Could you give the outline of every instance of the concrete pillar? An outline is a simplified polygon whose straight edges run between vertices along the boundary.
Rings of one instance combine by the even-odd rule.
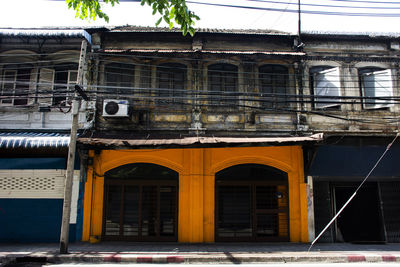
[[[308,236],[309,242],[312,242],[315,238],[315,228],[314,209],[313,190],[313,181],[312,176],[307,176],[307,204],[308,224]]]

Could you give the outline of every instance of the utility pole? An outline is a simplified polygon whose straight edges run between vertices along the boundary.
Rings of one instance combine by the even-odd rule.
[[[298,0],[298,31],[299,45],[301,42],[301,0]]]
[[[77,137],[78,124],[80,103],[80,98],[78,98],[76,93],[74,93],[74,98],[72,104],[72,123],[70,135],[70,140],[68,154],[66,175],[65,182],[64,194],[63,209],[61,230],[60,239],[60,254],[68,254],[69,230],[71,207],[72,191],[74,168],[75,157]],[[80,85],[83,83],[83,76],[84,74],[83,69],[86,64],[86,60],[87,40],[82,41],[80,54],[78,71],[77,80],[77,84]]]

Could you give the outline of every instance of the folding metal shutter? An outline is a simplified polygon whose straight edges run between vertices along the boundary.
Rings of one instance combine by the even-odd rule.
[[[381,197],[383,205],[384,218],[387,236],[387,242],[400,242],[400,226],[399,228],[400,222],[400,180],[395,182],[381,182],[380,185],[381,193]]]
[[[315,234],[318,235],[322,231],[332,218],[331,207],[331,198],[329,182],[314,182],[313,188],[314,196],[314,205],[315,227]],[[334,242],[333,234],[333,230],[332,226],[320,237],[319,242]]]

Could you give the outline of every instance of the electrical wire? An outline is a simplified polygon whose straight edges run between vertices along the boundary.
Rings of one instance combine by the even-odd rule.
[[[387,4],[400,5],[400,2],[388,1],[373,1],[357,0],[327,0],[325,1],[342,2],[346,2],[357,3],[374,4]]]
[[[257,110],[268,111],[273,111],[278,112],[282,111],[293,112],[302,112],[331,117],[344,120],[350,121],[354,121],[366,123],[384,124],[385,123],[398,123],[399,119],[395,117],[391,118],[377,118],[377,121],[369,119],[351,119],[332,114],[323,113],[323,111],[313,110],[285,109],[274,107],[276,108],[269,108],[262,105],[260,106],[253,106],[237,104],[239,102],[237,98],[230,97],[225,95],[223,98],[211,99],[211,103],[217,100],[221,102],[217,104],[196,104],[196,106],[199,106],[215,108],[221,107],[230,108],[248,108]],[[165,101],[165,103],[170,105],[172,103],[186,105],[193,105],[193,103],[183,102],[179,101],[186,100],[209,101],[209,98],[205,98],[201,99],[197,98],[177,97],[173,98],[169,97],[141,96],[132,96],[127,97],[137,101],[146,100],[150,100],[154,101],[159,104]],[[273,103],[276,105],[280,103],[289,104],[297,101],[290,101],[288,100],[280,101],[275,98],[271,99],[265,98],[260,99],[244,99],[247,101],[253,101],[263,103]],[[104,94],[104,92],[91,93],[88,91],[86,92],[90,95],[94,95],[97,97],[101,97],[108,96],[108,94]],[[39,96],[39,98],[49,98],[49,95],[45,95],[53,91],[42,92],[43,96]],[[26,98],[26,94],[22,96]]]
[[[392,18],[400,17],[400,13],[376,13],[354,12],[342,12],[326,11],[322,11],[306,10],[302,9],[301,12],[302,14],[323,15],[345,16],[349,16],[378,17],[394,17]],[[219,7],[236,8],[245,9],[258,10],[278,12],[285,12],[298,13],[298,10],[287,9],[279,8],[275,8],[259,7],[251,6],[235,5],[227,4],[207,3],[189,0],[185,2],[200,5],[214,6]]]
[[[301,2],[300,3],[301,6],[318,7],[338,8],[343,8],[368,9],[372,9],[376,10],[377,9],[381,9],[386,10],[384,9],[393,10],[400,9],[400,7],[394,7],[374,6],[361,6],[341,5],[335,5],[317,4],[313,4]],[[278,4],[293,5],[298,6],[298,3],[288,2],[275,1],[267,0],[245,0],[243,1],[254,2],[265,3]],[[396,4],[400,4],[400,3],[398,3]]]

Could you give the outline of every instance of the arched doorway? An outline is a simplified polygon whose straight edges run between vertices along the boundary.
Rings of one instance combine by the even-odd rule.
[[[170,169],[156,164],[141,163],[122,165],[105,173],[104,209],[102,239],[107,240],[157,241],[177,241],[177,210],[178,196],[177,191],[179,174],[175,171]]]
[[[215,192],[216,196],[215,219],[215,241],[289,241],[288,184],[288,177],[286,173],[275,168],[263,165],[255,164],[242,164],[227,168],[216,173],[215,178]]]

